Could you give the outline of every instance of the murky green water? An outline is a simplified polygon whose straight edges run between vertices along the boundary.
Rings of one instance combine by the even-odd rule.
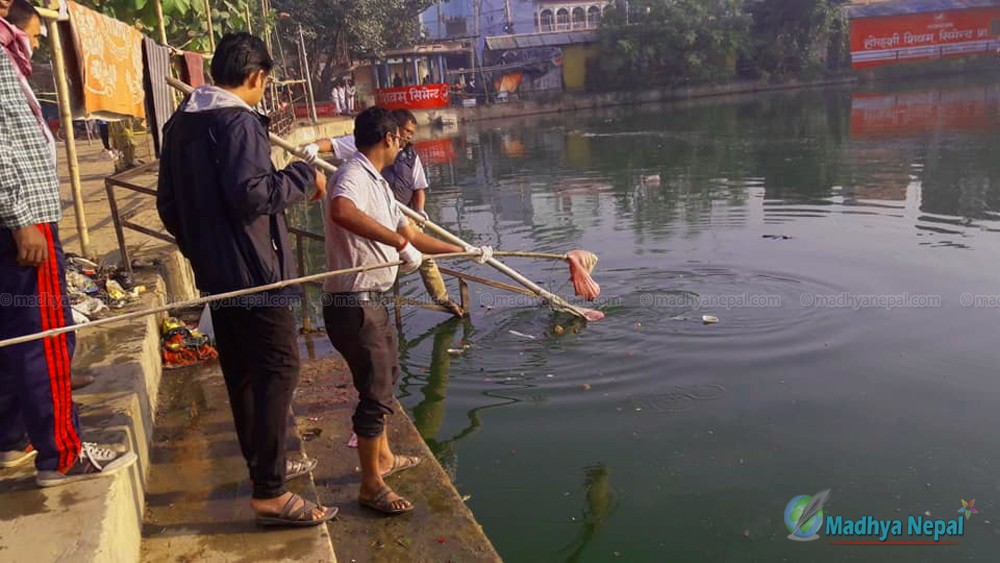
[[[436,150],[455,159],[432,167],[431,216],[450,228],[507,250],[564,251],[581,247],[597,253],[605,321],[587,325],[476,287],[472,320],[465,323],[424,311],[407,310],[401,399],[502,555],[509,561],[871,561],[993,560],[1000,545],[1000,443],[994,433],[999,421],[1000,232],[1000,84],[952,79],[894,91],[808,91],[482,124],[462,130]],[[839,546],[825,533],[809,544],[789,541],[782,513],[791,497],[831,489],[825,515],[903,520],[903,542],[928,539],[905,535],[908,515],[954,519],[964,498],[978,507],[953,546]],[[508,262],[559,293],[572,293],[564,265],[512,259]],[[463,341],[471,346],[463,355],[450,354]],[[702,324],[704,313],[719,317],[719,324]],[[502,280],[481,267],[460,267]],[[423,294],[412,278],[406,292]]]

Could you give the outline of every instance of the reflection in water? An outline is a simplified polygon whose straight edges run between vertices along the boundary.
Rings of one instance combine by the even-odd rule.
[[[604,561],[604,544],[629,546],[622,557],[686,561],[776,561],[787,557],[787,544],[752,540],[739,532],[748,528],[783,539],[782,509],[789,495],[832,487],[842,514],[949,514],[960,493],[993,489],[1000,448],[988,435],[967,430],[1000,422],[996,402],[996,309],[959,306],[958,296],[995,294],[1000,245],[1000,87],[984,76],[978,82],[907,85],[909,92],[812,90],[506,121],[465,125],[431,167],[430,214],[444,226],[478,243],[514,250],[562,252],[581,247],[602,257],[596,278],[609,301],[604,322],[584,324],[525,303],[484,306],[482,288],[473,287],[472,320],[451,320],[421,332],[438,317],[408,309],[401,361],[404,373],[400,399],[433,451],[474,501],[477,518],[505,559],[515,561]],[[587,466],[583,524],[570,525],[559,493],[580,489],[579,468],[596,460],[614,460],[615,489],[606,465]],[[563,266],[527,262],[523,273],[553,292],[569,291]],[[992,528],[954,547],[958,559],[1000,549],[1000,535]],[[939,305],[866,306],[847,298],[901,298],[937,296]],[[961,492],[950,487],[954,468],[943,460],[962,458],[972,449],[977,454],[963,469]],[[812,561],[841,561],[845,551],[817,551]],[[893,551],[885,561],[913,561],[912,554]],[[510,330],[537,336],[536,341],[513,337]],[[719,317],[717,325],[699,322],[705,314]],[[463,340],[472,347],[453,357]]]
[[[452,436],[445,438],[439,436],[446,412],[446,400],[452,357],[448,350],[452,348],[461,348],[472,328],[471,321],[467,318],[451,318],[417,337],[408,341],[401,339],[402,361],[406,365],[406,351],[418,346],[429,337],[433,336],[429,367],[426,372],[426,383],[420,387],[421,399],[411,410],[413,422],[421,436],[452,479],[456,477],[458,458],[455,445],[482,427],[480,413],[485,410],[517,403],[523,400],[495,390],[483,391],[482,395],[501,401],[471,409],[467,413],[468,425]],[[404,400],[410,393],[404,389],[415,383],[416,375],[407,373],[403,378],[400,400]],[[533,388],[531,384],[508,381],[502,383],[516,390]],[[459,326],[463,329],[463,339],[459,342],[454,342]],[[409,370],[404,366],[404,372]]]
[[[565,560],[565,563],[575,563],[579,561],[585,549],[598,534],[617,507],[617,500],[610,482],[610,469],[603,464],[597,464],[584,469],[584,487],[586,503],[583,513],[583,522],[581,530],[575,540],[568,546],[561,552],[573,550]]]

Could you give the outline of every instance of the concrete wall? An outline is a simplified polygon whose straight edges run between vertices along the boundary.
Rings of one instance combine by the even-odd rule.
[[[594,45],[580,44],[567,46],[562,48],[563,58],[563,84],[566,91],[583,91],[586,86],[586,69],[588,60],[599,57],[598,48]]]
[[[743,82],[712,86],[669,88],[632,92],[621,92],[594,94],[576,94],[570,93],[547,96],[540,95],[530,100],[517,100],[500,104],[484,105],[471,108],[456,108],[456,115],[461,122],[495,119],[502,119],[527,115],[567,112],[590,109],[681,100],[685,99],[808,87],[816,87],[854,83],[858,80],[854,75],[810,82],[790,81],[779,84],[768,84],[752,82]]]

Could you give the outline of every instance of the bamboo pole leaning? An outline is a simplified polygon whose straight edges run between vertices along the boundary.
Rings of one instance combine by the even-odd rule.
[[[60,114],[60,121],[64,132],[67,161],[73,198],[73,204],[81,252],[83,256],[91,258],[89,231],[84,206],[83,195],[71,108],[65,58],[60,37],[58,21],[61,17],[58,2],[53,2],[54,10],[39,11],[45,19],[53,56],[53,68],[57,92],[57,98]]]

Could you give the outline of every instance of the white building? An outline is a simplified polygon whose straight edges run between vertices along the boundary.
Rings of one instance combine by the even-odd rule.
[[[536,32],[548,32],[595,29],[599,26],[603,15],[614,8],[614,3],[610,0],[572,1],[540,0],[535,3],[535,14]]]

